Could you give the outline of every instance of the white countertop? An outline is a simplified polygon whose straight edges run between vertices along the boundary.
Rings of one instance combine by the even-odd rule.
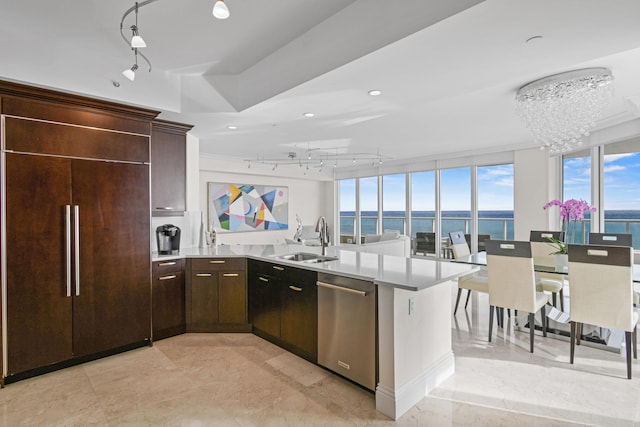
[[[211,257],[243,257],[321,272],[372,281],[378,285],[387,286],[414,291],[418,291],[478,270],[477,266],[428,259],[408,258],[353,251],[331,247],[327,248],[327,255],[339,257],[337,260],[320,263],[309,263],[279,259],[274,256],[297,252],[320,253],[321,248],[296,245],[286,245],[223,245],[204,248],[189,248],[181,249],[179,255],[160,255],[153,253],[152,261],[186,258]]]

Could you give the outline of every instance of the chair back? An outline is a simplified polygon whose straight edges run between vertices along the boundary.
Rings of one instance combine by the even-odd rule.
[[[492,306],[516,309],[531,313],[536,313],[536,282],[530,242],[521,241],[486,240],[485,244],[487,255],[487,265],[489,281],[489,302]]]
[[[589,233],[589,244],[613,246],[632,246],[632,234],[602,233]]]
[[[554,238],[563,241],[564,237],[564,232],[560,231],[532,231],[530,233],[530,238],[532,254],[535,265],[546,266],[555,266],[556,264],[555,256],[554,252],[557,252],[558,248],[549,241],[549,238]]]
[[[484,251],[485,249],[484,241],[492,239],[490,234],[479,234],[478,237],[478,251]]]
[[[458,259],[464,257],[469,256],[471,252],[464,233],[461,230],[456,232],[450,232],[451,246],[452,251],[454,259]]]
[[[635,324],[633,313],[633,255],[631,247],[594,245],[569,245],[570,296],[570,317],[572,321],[628,331],[632,331]]]

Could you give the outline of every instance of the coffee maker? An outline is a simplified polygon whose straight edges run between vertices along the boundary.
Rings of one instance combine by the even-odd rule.
[[[165,224],[156,228],[156,235],[158,251],[158,255],[171,255],[179,253],[180,241],[180,228],[171,224]]]

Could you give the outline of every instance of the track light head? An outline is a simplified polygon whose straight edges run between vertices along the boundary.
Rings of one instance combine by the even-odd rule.
[[[131,47],[134,48],[141,48],[148,47],[143,39],[139,34],[138,28],[136,25],[132,25],[131,28],[133,34],[131,40]]]
[[[216,0],[216,1],[213,8],[213,16],[218,19],[226,19],[230,16],[230,12],[223,0]]]
[[[138,66],[139,65],[135,64],[129,69],[127,69],[122,72],[122,73],[125,77],[131,81],[134,81],[135,77],[135,72],[138,68]]]

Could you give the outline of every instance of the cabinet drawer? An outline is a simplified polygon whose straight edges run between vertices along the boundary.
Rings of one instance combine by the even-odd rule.
[[[170,273],[179,272],[183,271],[184,263],[184,259],[174,259],[172,260],[156,261],[152,263],[152,272],[154,277],[160,275],[164,275]]]
[[[192,270],[217,270],[221,271],[228,270],[245,270],[245,262],[246,262],[244,258],[193,258],[191,261],[191,266]]]
[[[252,261],[251,268],[252,272],[254,273],[266,275],[279,278],[280,279],[284,279],[288,278],[288,273],[291,268],[280,264],[274,264],[269,262],[257,261]]]

